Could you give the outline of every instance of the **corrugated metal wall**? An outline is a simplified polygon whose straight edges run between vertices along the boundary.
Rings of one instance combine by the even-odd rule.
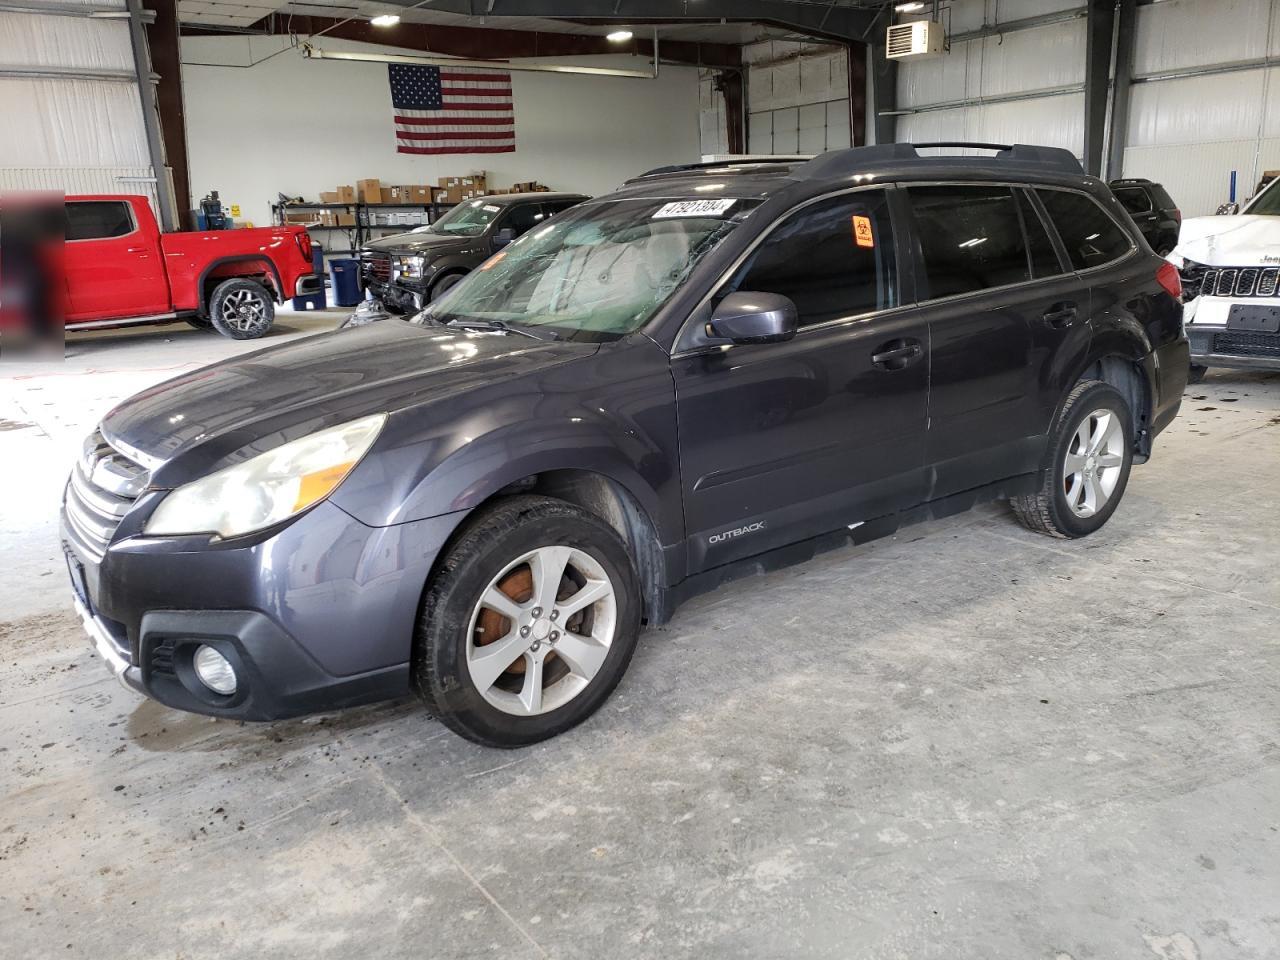
[[[897,100],[899,109],[920,111],[898,117],[898,141],[957,140],[1036,143],[1065,147],[1081,157],[1083,150],[1083,92],[1086,26],[1082,16],[1036,27],[952,42],[950,52],[939,58],[901,63],[898,75]],[[1061,13],[1079,8],[1081,0],[957,0],[949,6],[948,35],[956,36],[1023,19]],[[983,100],[1031,95],[1028,99],[987,102]],[[968,101],[950,108],[938,107]]]
[[[139,193],[149,195],[155,205],[154,184],[137,181],[152,176],[137,84],[128,78],[107,80],[42,77],[0,76],[0,103],[4,104],[5,135],[0,137],[0,190],[61,190],[68,193]],[[128,22],[122,19],[93,19],[30,13],[0,13],[0,64],[6,70],[39,69],[126,74],[134,69]],[[92,0],[92,7],[124,10],[124,0]]]
[[[1256,69],[1136,83],[1132,90],[1123,175],[1147,177],[1163,182],[1186,216],[1209,214],[1228,199],[1230,171],[1238,171],[1240,200],[1250,196],[1263,170],[1280,168],[1280,68],[1258,65]],[[1153,77],[1172,71],[1280,57],[1280,0],[1167,0],[1139,8],[1133,69],[1136,78]]]
[[[742,56],[747,66],[748,152],[755,154],[814,154],[851,145],[848,57],[845,49],[822,45],[776,40],[746,45]]]

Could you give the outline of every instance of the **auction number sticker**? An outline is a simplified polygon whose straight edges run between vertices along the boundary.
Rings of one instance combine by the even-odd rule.
[[[736,203],[736,198],[718,198],[681,201],[668,203],[662,206],[652,215],[651,219],[689,217],[714,217],[721,216]]]
[[[855,242],[858,247],[870,248],[874,247],[874,239],[871,219],[865,216],[853,215],[852,220],[853,231]]]

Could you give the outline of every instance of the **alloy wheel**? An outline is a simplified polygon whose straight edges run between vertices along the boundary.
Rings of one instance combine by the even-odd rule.
[[[572,546],[542,546],[514,560],[490,581],[473,610],[467,634],[466,662],[472,682],[487,702],[510,715],[535,716],[555,710],[581,694],[598,674],[608,654],[617,629],[617,600],[613,583],[602,565],[589,554]]]
[[[1103,509],[1111,499],[1121,475],[1124,462],[1124,431],[1117,415],[1109,409],[1101,408],[1093,411],[1084,418],[1072,437],[1064,459],[1063,474],[1064,491],[1068,505],[1076,515],[1083,518],[1093,516]]]
[[[251,332],[257,330],[266,320],[266,307],[261,297],[251,290],[242,289],[230,292],[223,300],[221,307],[221,318],[226,325],[243,332]]]

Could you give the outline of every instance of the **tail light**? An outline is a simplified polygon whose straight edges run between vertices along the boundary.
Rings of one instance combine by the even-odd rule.
[[[1162,288],[1177,300],[1181,301],[1182,289],[1181,279],[1177,270],[1172,264],[1166,261],[1157,269],[1156,279]]]
[[[1172,215],[1177,223],[1181,224],[1182,220],[1182,215],[1180,209],[1174,208],[1172,211]]]
[[[310,237],[305,229],[300,229],[295,238],[299,249],[306,263],[310,265],[312,262],[312,242]]]

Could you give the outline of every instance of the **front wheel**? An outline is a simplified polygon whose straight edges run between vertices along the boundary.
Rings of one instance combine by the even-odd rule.
[[[262,284],[247,278],[232,278],[219,283],[209,301],[209,321],[220,334],[236,340],[256,339],[267,333],[271,328],[274,318],[274,302],[272,296]]]
[[[414,646],[413,681],[426,706],[448,727],[470,740],[495,747],[516,747],[549,738],[583,721],[602,705],[624,674],[638,640],[641,605],[634,567],[621,538],[604,521],[568,503],[544,497],[520,496],[500,501],[476,520],[452,547],[426,593]]]
[[[1019,521],[1030,530],[1061,538],[1078,538],[1092,533],[1104,525],[1116,509],[1125,490],[1132,463],[1132,418],[1127,402],[1115,388],[1098,380],[1080,381],[1069,394],[1049,438],[1040,491],[1010,500]]]

